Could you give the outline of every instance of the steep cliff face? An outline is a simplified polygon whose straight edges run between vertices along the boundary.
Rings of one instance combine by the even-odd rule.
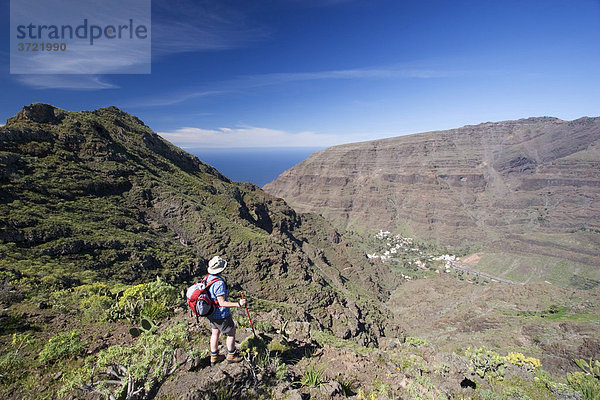
[[[375,341],[381,330],[377,324],[384,318],[385,310],[367,299],[360,299],[343,284],[367,267],[374,278],[386,268],[370,265],[364,254],[353,249],[326,221],[316,216],[301,217],[282,200],[269,195],[256,186],[232,182],[212,167],[165,141],[135,117],[113,107],[87,112],[70,112],[44,104],[34,104],[26,107],[0,129],[0,270],[22,275],[23,281],[32,283],[22,291],[58,290],[89,282],[142,282],[160,276],[172,283],[182,284],[205,272],[206,261],[217,253],[230,260],[227,275],[231,286],[278,305],[297,317],[340,332],[346,337],[362,337],[363,342]],[[388,296],[393,284],[391,280],[381,279],[388,287],[375,287],[376,283],[359,281],[358,286],[373,294],[372,300]]]
[[[446,131],[432,132],[333,147],[314,154],[305,161],[286,171],[264,189],[270,193],[283,198],[297,210],[320,213],[341,226],[362,230],[386,229],[400,231],[457,248],[479,245],[498,250],[554,256],[588,265],[600,265],[599,243],[600,227],[600,118],[582,118],[571,122],[545,117],[476,125]]]

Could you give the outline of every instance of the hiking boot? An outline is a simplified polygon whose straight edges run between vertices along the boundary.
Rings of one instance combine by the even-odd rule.
[[[238,363],[242,361],[244,359],[235,352],[228,352],[226,358],[226,360],[230,363]]]
[[[210,359],[211,366],[213,366],[219,363],[225,359],[225,356],[218,354],[211,354]]]

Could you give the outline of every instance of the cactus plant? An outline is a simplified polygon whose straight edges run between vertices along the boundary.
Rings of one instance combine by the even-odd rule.
[[[156,324],[152,322],[147,319],[142,319],[141,322],[141,327],[133,327],[129,329],[129,332],[132,337],[136,338],[140,336],[142,332],[154,332],[154,331],[157,326]]]

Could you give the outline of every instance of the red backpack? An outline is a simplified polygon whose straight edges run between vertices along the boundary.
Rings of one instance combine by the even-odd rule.
[[[218,301],[213,301],[210,296],[209,289],[212,284],[218,281],[223,281],[223,279],[219,277],[215,277],[209,281],[208,280],[209,275],[207,274],[200,283],[197,283],[189,287],[186,294],[187,302],[190,307],[192,312],[196,317],[197,321],[199,316],[210,316],[219,306]]]

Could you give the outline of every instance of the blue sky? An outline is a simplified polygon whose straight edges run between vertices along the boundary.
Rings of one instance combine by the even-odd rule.
[[[134,75],[9,75],[9,28],[0,31],[0,39],[6,44],[0,51],[0,122],[13,115],[24,105],[40,101],[71,110],[87,110],[114,105],[140,117],[150,127],[177,145],[189,148],[228,147],[318,147],[480,123],[536,116],[555,116],[567,120],[600,114],[600,0],[470,0],[412,0],[152,0],[152,74]],[[9,0],[0,0],[2,23],[9,27]]]

